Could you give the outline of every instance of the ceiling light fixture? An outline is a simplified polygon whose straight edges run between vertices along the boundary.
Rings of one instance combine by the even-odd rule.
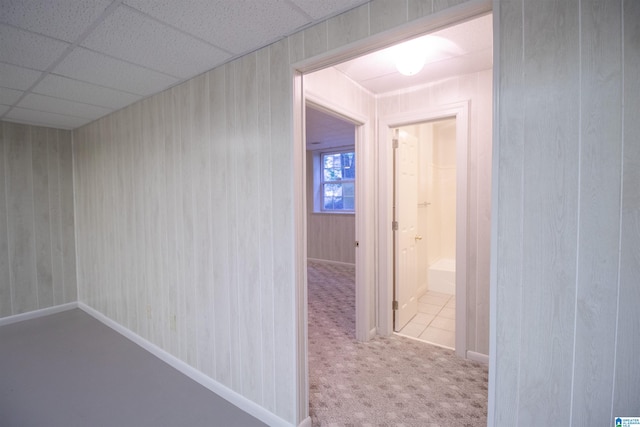
[[[395,46],[394,49],[395,62],[397,70],[402,74],[406,76],[411,76],[417,74],[424,66],[426,57],[424,42],[420,39],[414,39]]]

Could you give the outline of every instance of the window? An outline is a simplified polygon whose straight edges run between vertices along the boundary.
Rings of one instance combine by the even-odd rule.
[[[321,165],[322,169],[321,173],[320,192],[322,211],[337,212],[354,212],[355,208],[355,151],[339,152],[325,153],[321,154]]]

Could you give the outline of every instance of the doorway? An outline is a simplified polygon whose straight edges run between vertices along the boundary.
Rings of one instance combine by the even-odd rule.
[[[381,300],[394,301],[386,307],[381,305],[380,310],[386,309],[387,317],[381,316],[381,321],[388,321],[390,330],[397,332],[406,326],[405,334],[414,338],[425,333],[422,339],[456,350],[457,355],[464,358],[469,356],[467,345],[467,303],[468,277],[467,266],[469,236],[468,181],[470,134],[470,101],[466,100],[440,107],[419,109],[406,113],[391,115],[380,119],[379,126],[380,139],[387,142],[380,145],[381,158],[387,159],[381,164],[380,179],[390,182],[388,208],[382,212],[382,221],[392,223],[393,227],[379,231],[387,237],[387,244],[382,249],[382,256],[393,260],[389,269],[383,272],[389,279],[389,285],[380,289]],[[403,138],[414,141],[416,146],[414,152],[408,151],[409,156],[418,160],[419,139],[423,139],[422,156],[441,164],[439,173],[431,172],[432,179],[452,181],[452,174],[455,179],[455,192],[450,188],[439,188],[431,199],[425,194],[419,195],[419,174],[423,174],[422,179],[427,181],[429,170],[426,166],[420,173],[416,162],[414,176],[409,183],[402,184],[411,191],[401,191],[398,198],[411,207],[404,210],[415,223],[413,234],[407,234],[404,244],[398,240],[403,226],[399,220],[396,228],[396,216],[404,215],[402,210],[396,215],[394,203],[396,192],[394,188],[396,172],[401,162]],[[418,210],[426,210],[427,220],[423,227],[430,224],[428,212],[436,200],[440,205],[446,201],[447,208],[440,216],[445,218],[448,230],[444,239],[429,239],[428,230],[418,228]],[[429,292],[429,266],[440,259],[444,259],[443,264],[454,264],[455,276],[453,290],[450,282],[448,287],[434,284]],[[403,267],[400,263],[401,250],[413,246],[415,261],[411,261],[415,277],[410,276],[407,289],[399,288],[396,296],[395,284],[407,283],[407,278],[402,278]],[[425,141],[434,136],[434,129],[444,137],[440,145]],[[442,318],[433,323],[438,313],[455,318],[446,320]],[[394,155],[396,143],[394,139],[397,134],[400,155]],[[418,316],[418,307],[431,313]],[[431,218],[434,223],[438,216],[433,208]],[[419,256],[421,264],[427,271],[417,269]],[[438,309],[426,306],[420,304],[441,305]],[[442,183],[433,182],[432,187],[442,187]],[[454,332],[454,343],[451,342],[451,334],[442,331]],[[427,190],[429,183],[425,181],[423,191]],[[425,334],[428,325],[435,327]],[[403,308],[406,313],[395,314]],[[455,316],[450,312],[455,306]],[[432,258],[425,254],[430,250]],[[428,291],[432,299],[428,303]],[[417,316],[417,322],[409,323]],[[454,134],[454,145],[450,142]],[[434,329],[438,324],[440,331]]]
[[[394,128],[394,151],[394,223],[398,224],[394,240],[395,276],[394,285],[394,300],[400,304],[394,312],[394,331],[402,335],[414,338],[451,349],[455,349],[456,232],[456,117],[452,117]]]
[[[330,293],[347,295],[348,303],[344,306],[348,312],[344,313],[350,325],[356,323],[354,289],[341,289],[351,287],[351,282],[355,282],[356,260],[356,219],[358,214],[355,201],[355,190],[358,155],[355,144],[357,127],[355,122],[324,106],[307,101],[305,107],[307,217],[307,272],[309,315],[309,332],[311,336],[311,306],[324,305],[312,299],[328,300],[334,296]],[[311,292],[311,286],[319,283],[330,284],[322,287],[322,292]],[[355,327],[351,333],[355,337]]]
[[[393,333],[393,281],[392,186],[391,147],[381,143],[392,128],[436,119],[443,116],[456,117],[456,129],[460,127],[460,118],[469,125],[469,103],[474,102],[474,139],[481,135],[481,149],[490,154],[491,132],[491,59],[482,76],[467,68],[464,73],[475,73],[473,79],[462,80],[450,75],[431,74],[432,78],[447,79],[448,83],[429,87],[427,83],[417,84],[415,95],[404,89],[395,90],[385,106],[385,91],[380,94],[372,89],[366,89],[376,99],[372,107],[367,106],[360,91],[352,91],[339,82],[315,94],[317,100],[340,108],[352,117],[359,117],[362,146],[358,171],[362,173],[363,183],[357,192],[362,214],[357,225],[358,229],[356,241],[360,246],[357,252],[363,261],[357,263],[368,295],[360,300],[368,312],[359,332],[366,339],[376,335],[386,336]],[[295,181],[296,203],[296,243],[299,320],[299,365],[306,369],[305,308],[306,304],[306,223],[304,209],[306,195],[302,183]],[[296,65],[294,88],[294,130],[296,135],[303,135],[303,113],[309,73],[322,70],[348,77],[347,73],[357,69],[354,64],[342,63],[328,69],[323,67],[331,64],[331,60],[324,57],[314,62],[310,61]],[[459,356],[480,359],[489,351],[478,347],[476,343],[484,343],[486,337],[472,335],[470,340],[481,353],[475,356],[470,352],[465,352],[466,337],[463,330],[465,319],[456,315],[456,340],[464,344],[454,346]],[[297,163],[304,158],[301,141],[297,139],[294,154],[296,160],[296,177],[304,177],[304,163]],[[367,82],[375,85],[383,91],[389,88],[390,80],[370,76]],[[305,378],[302,374],[299,378],[300,394],[299,404],[304,405],[307,391]],[[456,307],[466,307],[465,295],[456,292]],[[335,60],[357,55],[354,51],[335,56]],[[472,317],[483,321],[484,313],[471,313]],[[456,263],[466,263],[466,258],[456,256]],[[361,67],[363,73],[372,68],[366,64]],[[482,31],[468,31],[464,34],[478,34]],[[357,108],[368,109],[371,114],[366,114]],[[440,115],[432,115],[436,106]],[[456,281],[460,280],[461,273],[456,273]],[[491,171],[482,164],[482,171]],[[351,77],[351,82],[363,83]],[[456,244],[456,251],[461,250],[461,245]],[[427,31],[416,27],[413,31]],[[470,129],[464,129],[467,138]],[[466,265],[457,268],[466,271]],[[483,189],[487,180],[483,177]],[[361,53],[370,49],[360,49]],[[492,52],[489,46],[485,51]],[[481,222],[484,227],[485,218]]]

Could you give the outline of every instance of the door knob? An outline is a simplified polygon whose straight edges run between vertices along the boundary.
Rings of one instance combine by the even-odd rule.
[[[418,235],[416,237],[415,235],[415,240],[418,241],[418,240],[422,240],[422,236]]]

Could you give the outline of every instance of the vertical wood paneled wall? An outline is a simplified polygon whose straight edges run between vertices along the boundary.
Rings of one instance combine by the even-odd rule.
[[[377,0],[299,32],[281,41],[73,132],[79,299],[295,425],[307,415],[296,409],[293,244],[292,206],[291,65],[461,3],[465,0]],[[637,414],[640,403],[640,372],[637,368],[640,288],[640,198],[639,87],[634,77],[640,74],[640,2],[629,0],[496,0],[494,13],[498,15],[496,129],[494,190],[495,357],[491,372],[490,425],[610,425],[612,416]],[[0,317],[74,300],[73,220],[69,133],[2,123],[0,175]]]
[[[497,136],[494,156],[497,161],[494,264],[496,292],[495,362],[492,366],[492,389],[489,424],[497,426],[581,425],[612,425],[614,417],[635,414],[640,412],[640,370],[638,366],[640,319],[640,287],[637,282],[640,275],[640,130],[640,90],[637,79],[640,74],[640,1],[561,0],[536,2],[505,0],[496,3],[498,20]]]
[[[77,296],[71,135],[69,131],[10,123],[0,121],[0,318],[75,301]]]
[[[297,408],[296,351],[293,203],[292,64],[366,38],[399,25],[465,2],[461,0],[377,0],[315,25],[278,42],[74,131],[78,264],[80,300],[294,425],[308,415]]]
[[[307,415],[296,411],[295,285],[293,244],[292,123],[292,78],[290,64],[333,50],[419,18],[459,5],[465,0],[377,0],[315,25],[272,45],[74,131],[79,290],[82,301],[294,425]]]
[[[294,421],[295,379],[292,188],[291,87],[287,40],[281,41],[74,131],[79,274],[80,300],[290,423]]]
[[[377,103],[377,113],[380,118],[423,110],[436,110],[450,104],[470,99],[469,126],[467,206],[468,223],[467,228],[467,349],[480,354],[489,355],[489,283],[491,210],[492,128],[492,69],[448,79],[444,81],[400,93],[387,94],[379,97]]]

